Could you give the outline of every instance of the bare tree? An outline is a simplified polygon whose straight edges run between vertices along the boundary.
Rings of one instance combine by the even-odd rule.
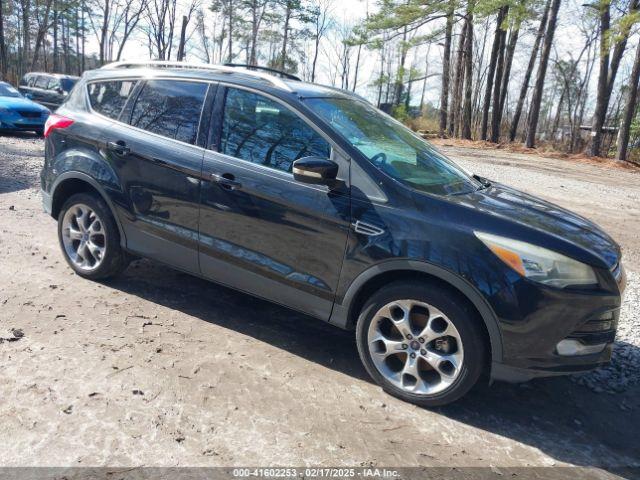
[[[588,154],[592,156],[600,156],[602,144],[602,131],[607,113],[609,102],[619,65],[626,46],[632,23],[623,24],[623,28],[617,37],[614,48],[613,55],[610,55],[611,39],[611,3],[607,0],[599,1],[597,6],[600,17],[600,57],[596,104],[591,131],[591,142]],[[640,0],[632,0],[629,9],[629,15],[637,14],[640,4]]]
[[[517,104],[512,121],[508,139],[513,142],[515,139],[519,122],[521,117],[531,78],[538,55],[540,44],[544,36],[545,31],[552,0],[547,0],[543,15],[541,19],[528,64],[524,77]]]
[[[527,148],[534,148],[539,117],[541,101],[542,99],[546,73],[547,68],[552,45],[555,32],[558,12],[561,0],[551,0],[551,5],[544,40],[536,82],[531,102],[529,117],[529,122],[526,141]]]
[[[623,117],[619,131],[616,159],[620,160],[626,160],[627,158],[631,124],[634,117],[638,102],[638,92],[640,76],[640,43],[637,48],[631,76],[629,80],[628,87],[627,99]]]

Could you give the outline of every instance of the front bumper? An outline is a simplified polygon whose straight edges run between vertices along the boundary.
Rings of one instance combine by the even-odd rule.
[[[0,119],[0,130],[7,131],[35,131],[44,129],[46,118],[43,117],[39,118],[5,118]]]
[[[574,357],[565,357],[557,356],[557,358],[551,357],[544,361],[538,360],[535,364],[525,367],[514,366],[502,363],[494,362],[491,368],[491,380],[504,381],[514,383],[525,382],[535,378],[557,376],[587,372],[598,368],[607,365],[610,361],[613,348],[613,342],[607,344],[602,351],[596,354],[578,356]]]
[[[622,298],[626,285],[626,276],[622,265],[617,265],[610,272],[601,271],[601,288],[590,291],[548,289],[529,284],[521,284],[512,297],[522,309],[523,314],[519,320],[501,321],[504,350],[503,358],[492,361],[491,379],[513,382],[527,381],[533,378],[581,373],[601,367],[610,362],[615,339]],[[528,304],[530,311],[524,309]]]

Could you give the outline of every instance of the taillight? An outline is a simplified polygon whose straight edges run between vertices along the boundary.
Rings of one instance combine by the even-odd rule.
[[[51,114],[48,118],[45,124],[44,131],[44,138],[48,137],[52,130],[57,129],[63,129],[68,127],[75,122],[70,118],[55,114]]]

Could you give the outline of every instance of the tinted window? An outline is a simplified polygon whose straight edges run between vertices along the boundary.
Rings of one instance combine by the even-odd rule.
[[[54,77],[49,80],[48,87],[46,87],[50,90],[56,90],[60,88],[61,88],[60,79]]]
[[[93,110],[110,118],[117,119],[126,101],[133,88],[135,81],[131,80],[125,81],[114,81],[90,83],[87,87],[88,89],[90,103]]]
[[[246,91],[232,88],[227,91],[221,138],[221,152],[234,157],[289,172],[292,170],[292,163],[297,159],[309,156],[319,156],[325,158],[330,157],[330,146],[324,139],[295,114],[284,106],[265,97]]]
[[[131,125],[166,137],[193,144],[195,143],[202,108],[208,85],[204,83],[183,81],[161,80],[151,80],[145,84],[134,105],[131,118]]]
[[[34,87],[44,89],[46,89],[48,85],[49,81],[49,77],[45,76],[38,76],[35,82]]]
[[[78,80],[65,78],[61,80],[61,85],[64,91],[70,92],[73,88],[77,81]]]

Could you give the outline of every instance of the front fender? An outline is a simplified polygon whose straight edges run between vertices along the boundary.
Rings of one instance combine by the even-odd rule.
[[[361,288],[369,281],[380,275],[391,272],[416,272],[425,273],[445,282],[462,293],[477,309],[485,325],[489,335],[493,363],[502,361],[503,351],[502,338],[496,315],[484,297],[473,285],[463,278],[439,266],[422,261],[398,259],[384,261],[369,268],[355,278],[344,296],[341,304],[335,304],[329,322],[343,328],[348,328],[353,304]]]

